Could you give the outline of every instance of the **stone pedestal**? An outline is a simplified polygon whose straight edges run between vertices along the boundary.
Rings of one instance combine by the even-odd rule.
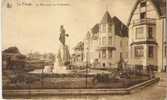
[[[65,68],[68,66],[66,66],[69,62],[70,64],[70,57],[69,50],[67,45],[64,45],[60,44],[60,47],[59,47],[56,59],[56,62],[54,64],[53,73],[69,73],[69,71]]]
[[[70,71],[66,69],[66,66],[60,65],[59,65],[55,62],[54,66],[53,73],[64,74],[71,72]]]
[[[57,55],[56,61],[58,65],[62,65],[60,66],[66,65],[66,63],[70,62],[70,56],[69,52],[68,47],[67,45],[63,45],[61,44],[58,50]]]

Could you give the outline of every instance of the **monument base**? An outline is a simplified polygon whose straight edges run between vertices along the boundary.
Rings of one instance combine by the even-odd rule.
[[[56,64],[58,63],[54,63],[53,72],[54,73],[63,74],[70,73],[70,70],[67,70],[66,67],[68,66],[60,65]]]

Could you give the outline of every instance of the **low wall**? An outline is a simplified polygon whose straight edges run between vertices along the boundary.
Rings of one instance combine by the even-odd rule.
[[[150,80],[149,80],[132,86],[127,88],[123,88],[111,89],[35,89],[27,90],[29,89],[25,90],[3,90],[3,95],[4,97],[13,96],[33,96],[37,95],[35,96],[46,95],[81,95],[79,94],[85,95],[89,94],[90,95],[97,94],[95,95],[100,94],[115,94],[120,95],[129,94],[137,91],[142,89],[155,83],[159,81],[161,79],[159,78],[155,78]]]

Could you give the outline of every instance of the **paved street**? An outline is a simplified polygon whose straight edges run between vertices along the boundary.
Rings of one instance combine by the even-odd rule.
[[[157,75],[161,77],[161,78],[160,82],[139,91],[129,95],[99,95],[83,96],[84,95],[80,96],[81,95],[75,96],[51,96],[47,97],[49,96],[34,97],[31,99],[39,99],[44,100],[50,98],[48,99],[57,100],[165,100],[166,95],[167,95],[166,91],[167,87],[167,73],[161,73]]]

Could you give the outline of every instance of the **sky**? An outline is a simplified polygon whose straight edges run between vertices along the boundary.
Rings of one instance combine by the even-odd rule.
[[[24,53],[36,52],[45,53],[51,52],[56,53],[59,46],[59,36],[60,32],[59,31],[60,25],[64,25],[64,27],[69,36],[66,41],[66,43],[69,47],[71,51],[74,46],[79,42],[83,40],[86,34],[95,24],[100,22],[106,10],[108,10],[111,16],[117,16],[123,23],[127,24],[127,22],[133,7],[136,0],[3,0],[2,3],[2,48],[5,49],[9,47],[14,46],[18,47],[21,52]],[[11,6],[6,6],[9,4]]]

